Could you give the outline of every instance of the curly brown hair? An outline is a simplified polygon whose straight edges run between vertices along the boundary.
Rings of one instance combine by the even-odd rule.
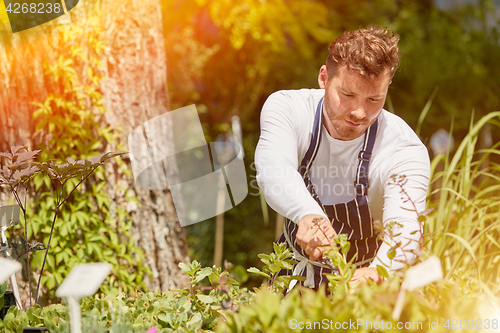
[[[326,63],[328,71],[329,77],[334,77],[339,66],[347,65],[348,68],[356,71],[369,80],[384,74],[388,71],[392,78],[397,70],[400,59],[400,55],[398,47],[399,35],[390,31],[386,27],[370,26],[354,31],[346,32],[332,42],[329,48],[329,54]]]

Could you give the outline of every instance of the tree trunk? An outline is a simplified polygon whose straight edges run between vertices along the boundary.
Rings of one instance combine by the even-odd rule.
[[[104,41],[107,47],[105,51],[104,72],[105,79],[101,83],[107,111],[106,120],[113,126],[122,126],[124,130],[122,140],[126,147],[128,133],[149,119],[169,111],[169,103],[166,85],[166,55],[164,47],[163,25],[160,0],[145,1],[135,0],[111,0],[100,3],[91,0],[80,2],[70,13],[43,25],[13,35],[8,24],[0,28],[0,139],[0,151],[6,151],[12,145],[27,145],[33,148],[33,136],[34,128],[31,116],[36,107],[29,102],[45,100],[49,89],[44,75],[43,62],[53,63],[59,58],[61,41],[54,28],[62,24],[75,24],[85,26],[87,17],[96,3],[101,10]],[[189,261],[185,232],[180,226],[169,191],[145,190],[137,187],[133,179],[117,172],[117,166],[108,162],[106,170],[110,178],[108,192],[117,206],[123,201],[123,192],[119,190],[118,184],[132,191],[140,202],[139,206],[129,205],[127,209],[134,222],[134,234],[137,244],[144,249],[147,257],[146,263],[154,274],[152,279],[145,278],[150,290],[185,287],[189,281],[176,264]],[[0,204],[4,204],[8,197],[3,194],[0,198]]]

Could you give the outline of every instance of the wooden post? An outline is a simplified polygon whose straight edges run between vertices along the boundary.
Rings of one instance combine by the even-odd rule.
[[[217,202],[217,212],[223,212],[216,217],[216,228],[215,241],[214,260],[214,264],[218,267],[222,267],[223,246],[224,232],[224,210],[226,191],[226,185],[224,177],[221,177],[219,183],[219,188]]]

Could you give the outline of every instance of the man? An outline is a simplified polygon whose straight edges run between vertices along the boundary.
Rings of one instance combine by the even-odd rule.
[[[354,257],[357,268],[351,282],[369,280],[381,282],[376,266],[381,265],[392,271],[400,268],[414,257],[410,250],[418,248],[421,228],[417,215],[425,209],[425,201],[430,173],[430,164],[427,149],[412,130],[403,120],[383,109],[389,86],[399,64],[400,56],[397,44],[399,36],[379,27],[370,27],[343,34],[331,44],[326,64],[320,68],[318,79],[320,89],[308,89],[279,91],[271,95],[263,106],[261,117],[261,134],[255,156],[258,183],[268,203],[273,209],[287,218],[283,234],[278,241],[286,241],[299,262],[291,271],[282,271],[281,273],[307,276],[303,285],[314,288],[327,281],[323,274],[331,272],[328,266],[317,261],[326,249],[323,245],[330,244],[338,233],[346,233],[351,244],[348,260]],[[373,223],[377,219],[386,227],[391,220],[396,226],[392,238],[386,233],[385,240],[390,244],[380,241]],[[394,242],[402,242],[395,258],[389,260],[388,253]],[[394,183],[394,176],[406,179],[400,185]]]

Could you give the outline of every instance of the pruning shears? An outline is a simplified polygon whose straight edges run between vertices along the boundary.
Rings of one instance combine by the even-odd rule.
[[[331,269],[333,274],[338,275],[340,274],[338,267],[336,267],[333,263],[331,259],[321,256],[317,261],[317,262],[327,266]]]

